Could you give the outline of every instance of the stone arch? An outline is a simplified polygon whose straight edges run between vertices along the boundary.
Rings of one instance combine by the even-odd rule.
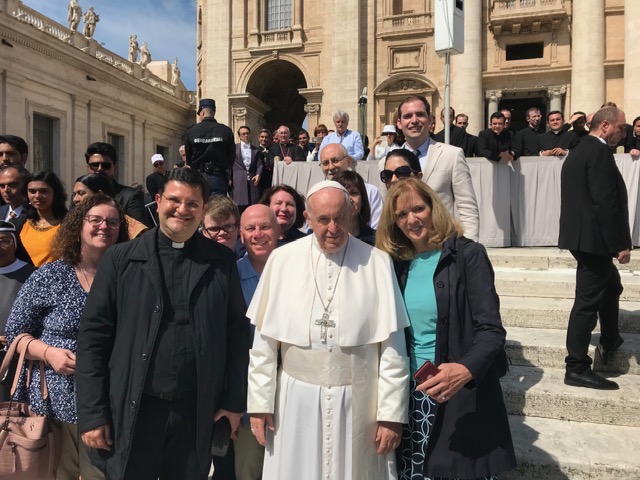
[[[378,131],[386,124],[395,124],[397,108],[404,98],[413,95],[421,95],[425,97],[433,107],[433,101],[437,91],[436,85],[424,76],[416,73],[395,74],[381,82],[374,90],[374,96],[377,114],[375,119],[374,131]]]
[[[306,115],[305,108],[307,100],[299,91],[307,89],[307,80],[303,72],[295,63],[282,59],[271,59],[270,61],[262,62],[247,79],[245,90],[246,94],[267,106],[263,115],[263,124],[266,128],[274,129],[283,124],[289,126],[293,134],[300,129]]]

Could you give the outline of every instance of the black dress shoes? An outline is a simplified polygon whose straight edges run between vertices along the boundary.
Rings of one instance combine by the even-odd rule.
[[[624,341],[621,337],[618,337],[616,341],[612,347],[606,350],[600,342],[596,348],[597,349],[601,358],[602,365],[607,365],[609,361],[611,353],[617,351]]]
[[[583,373],[566,372],[564,382],[566,385],[597,389],[606,390],[616,390],[620,388],[617,383],[604,378],[598,375],[590,369],[589,369]]]

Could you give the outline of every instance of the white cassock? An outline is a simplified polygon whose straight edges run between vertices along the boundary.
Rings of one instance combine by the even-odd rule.
[[[388,255],[352,237],[341,251],[327,255],[318,248],[314,235],[309,236],[279,248],[271,254],[247,313],[257,330],[250,356],[248,402],[248,413],[274,413],[275,433],[268,433],[263,476],[265,480],[313,479],[358,480],[380,480],[397,478],[395,454],[377,455],[375,437],[378,421],[406,423],[408,412],[409,376],[404,329],[408,324],[408,318]],[[332,296],[327,310],[329,327],[318,325]],[[282,358],[282,367],[278,369],[278,349]]]

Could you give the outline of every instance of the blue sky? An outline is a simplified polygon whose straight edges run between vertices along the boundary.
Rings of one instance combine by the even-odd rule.
[[[137,34],[139,45],[146,41],[151,53],[152,60],[167,60],[172,63],[174,57],[178,57],[182,80],[188,90],[195,90],[196,28],[196,0],[78,0],[83,12],[92,6],[100,18],[94,36],[95,40],[104,44],[106,48],[125,58],[128,58],[128,40],[130,35]],[[68,0],[23,0],[24,4],[63,25],[68,27],[67,16]],[[77,29],[82,33],[82,21]]]

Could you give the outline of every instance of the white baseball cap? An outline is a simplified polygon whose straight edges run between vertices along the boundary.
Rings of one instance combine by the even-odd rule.
[[[155,154],[151,157],[151,161],[152,165],[160,161],[164,162],[164,158],[162,154],[157,154],[159,153]]]

